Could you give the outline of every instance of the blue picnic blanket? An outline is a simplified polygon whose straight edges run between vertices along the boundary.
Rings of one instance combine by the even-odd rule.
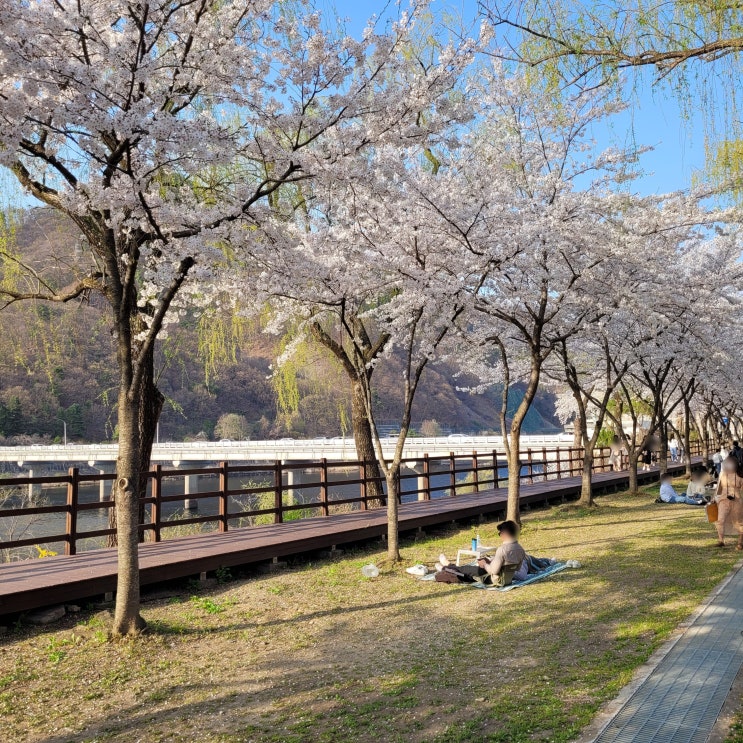
[[[501,587],[485,584],[479,581],[471,583],[461,583],[460,585],[473,587],[485,590],[503,592],[508,591],[537,582],[563,570],[569,566],[564,562],[557,562],[535,573],[529,574],[525,580],[521,581],[514,580],[510,585]],[[435,573],[430,573],[419,578],[420,580],[431,581],[435,581]]]
[[[491,590],[503,592],[512,590],[544,579],[567,568],[567,564],[563,562],[558,562],[547,567],[536,573],[529,574],[525,580],[521,581],[514,580],[510,585],[501,587],[485,584],[481,582],[477,582],[470,584],[474,587],[486,590]]]

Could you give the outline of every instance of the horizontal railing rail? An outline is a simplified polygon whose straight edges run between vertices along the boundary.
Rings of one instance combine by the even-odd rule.
[[[368,475],[376,463],[367,461],[330,461],[323,459],[313,462],[281,462],[231,465],[227,460],[216,466],[200,468],[168,469],[157,463],[147,472],[147,494],[140,499],[143,518],[139,526],[145,540],[160,541],[168,530],[212,524],[215,531],[225,532],[231,528],[331,515],[344,510],[364,510],[384,505],[387,489],[384,477]],[[112,527],[80,530],[77,517],[91,511],[107,514],[115,504],[109,497],[103,497],[103,485],[116,479],[113,473],[82,474],[74,466],[64,475],[0,478],[0,490],[28,488],[29,493],[45,486],[67,488],[64,504],[42,504],[0,508],[0,530],[7,519],[59,516],[65,519],[64,533],[59,528],[48,534],[38,534],[0,541],[0,551],[7,557],[14,550],[63,543],[65,555],[75,555],[80,541],[110,537],[116,532]],[[505,452],[493,450],[484,452],[403,458],[398,485],[400,501],[424,500],[504,487],[509,476]],[[528,483],[579,476],[583,468],[583,449],[575,447],[528,448],[520,452],[520,481]],[[611,451],[605,447],[594,450],[593,473],[611,470]],[[189,492],[186,483],[191,476],[216,479],[216,487],[202,492]],[[90,502],[80,502],[80,485],[98,483],[101,489],[101,499]],[[163,515],[163,505],[183,502],[185,509],[169,518]],[[215,513],[195,514],[200,502],[217,500]],[[183,481],[182,493],[165,494],[164,484],[173,480]],[[370,486],[376,483],[383,498],[374,498],[369,494]],[[690,455],[698,454],[701,447],[695,442]],[[341,491],[355,489],[353,496]]]

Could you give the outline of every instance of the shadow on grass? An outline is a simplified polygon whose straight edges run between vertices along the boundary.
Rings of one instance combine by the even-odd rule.
[[[156,634],[183,634],[183,642],[156,637],[140,652],[149,667],[154,654],[174,646],[180,673],[189,674],[181,684],[171,670],[147,678],[146,691],[133,700],[131,693],[117,708],[92,710],[84,729],[45,738],[43,742],[205,740],[214,743],[329,743],[337,741],[408,743],[528,743],[547,740],[563,743],[573,739],[602,701],[615,694],[631,674],[730,567],[731,551],[720,553],[705,548],[699,530],[710,525],[682,515],[666,515],[640,504],[622,509],[630,518],[601,519],[607,538],[594,539],[597,522],[572,523],[575,533],[589,538],[575,544],[592,547],[582,568],[506,594],[477,591],[466,586],[420,583],[421,595],[384,598],[384,591],[399,593],[399,585],[380,582],[378,599],[313,611],[297,616],[253,621],[214,620],[232,623],[207,627],[168,628],[166,613]],[[553,514],[534,514],[543,532]],[[354,587],[349,580],[341,595],[354,600]],[[270,649],[255,651],[255,640],[265,640]],[[220,636],[241,629],[247,637]],[[560,539],[560,530],[545,540]],[[198,634],[206,637],[199,650]],[[125,661],[134,668],[138,658]]]
[[[193,634],[198,635],[228,632],[237,630],[256,629],[266,627],[277,627],[311,621],[327,617],[332,617],[361,612],[410,605],[422,602],[435,600],[458,592],[465,589],[476,590],[465,584],[455,585],[432,582],[426,582],[433,590],[429,593],[421,595],[366,604],[362,604],[317,611],[302,615],[297,615],[282,619],[271,619],[265,622],[252,622],[238,623],[209,628],[191,628],[177,629],[162,620],[153,621],[148,626],[148,634],[175,634],[184,635]]]

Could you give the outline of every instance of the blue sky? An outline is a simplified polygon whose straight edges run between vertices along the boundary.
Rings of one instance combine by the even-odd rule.
[[[678,101],[665,84],[653,85],[652,71],[645,71],[635,86],[630,109],[609,121],[606,127],[595,131],[595,136],[601,147],[631,144],[654,147],[652,151],[643,156],[641,163],[644,174],[635,184],[636,190],[644,194],[663,193],[689,187],[695,172],[703,169],[705,160],[704,137],[704,118],[709,112],[702,107],[688,120],[683,115]],[[360,34],[372,14],[383,18],[397,15],[396,0],[316,0],[316,4],[330,22],[335,18],[347,19],[347,30],[355,36]],[[432,5],[434,12],[453,14],[466,19],[474,19],[477,6],[476,0],[433,0]],[[0,192],[4,192],[3,203],[30,205],[30,200],[19,195],[16,181],[6,172],[0,174]]]
[[[605,129],[595,131],[595,137],[601,146],[633,144],[654,147],[640,161],[645,174],[636,184],[636,189],[645,194],[663,193],[689,187],[695,172],[702,171],[705,161],[704,111],[700,111],[690,121],[683,115],[678,100],[665,83],[653,84],[653,72],[647,69],[634,84],[631,109],[613,118]],[[362,30],[368,18],[375,14],[383,16],[397,13],[396,0],[317,0],[318,7],[330,17],[335,16],[348,19],[348,30],[355,35]],[[452,13],[463,18],[474,18],[477,8],[477,0],[433,0],[432,7],[437,12]]]

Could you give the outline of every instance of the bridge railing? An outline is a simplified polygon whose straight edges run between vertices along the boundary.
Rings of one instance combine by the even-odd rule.
[[[236,527],[285,522],[383,506],[387,490],[384,478],[368,475],[373,468],[372,462],[321,461],[307,462],[233,465],[226,461],[210,468],[168,469],[157,463],[146,473],[147,493],[141,500],[141,529],[144,541],[159,541],[165,538],[209,530],[224,532]],[[108,484],[116,478],[110,473],[82,474],[78,468],[70,468],[66,475],[2,478],[0,487],[0,539],[0,561],[33,556],[24,550],[35,548],[40,557],[45,553],[43,545],[60,546],[66,555],[74,555],[79,550],[105,546],[105,541],[115,533],[107,517],[114,505]],[[427,500],[504,487],[509,476],[505,452],[495,451],[405,458],[399,480],[400,502]],[[582,469],[583,450],[575,447],[545,447],[520,451],[520,481],[528,483],[579,476]],[[594,451],[594,473],[610,470],[610,449],[602,448]],[[189,492],[194,477],[215,485],[202,492]],[[44,488],[55,488],[57,502],[44,502]],[[97,483],[99,495],[89,489]]]

